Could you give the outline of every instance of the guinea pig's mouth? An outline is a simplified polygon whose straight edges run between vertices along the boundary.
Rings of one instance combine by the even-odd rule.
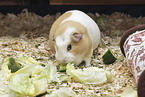
[[[72,60],[69,60],[65,58],[66,59],[60,60],[55,59],[61,64],[65,64],[69,63],[73,63],[75,62],[71,59]]]
[[[60,60],[57,62],[62,63],[66,63],[66,60],[64,59],[60,61]]]

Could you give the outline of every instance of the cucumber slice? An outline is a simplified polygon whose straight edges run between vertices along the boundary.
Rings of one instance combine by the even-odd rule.
[[[8,57],[8,63],[9,61],[8,66],[8,67],[11,71],[13,73],[22,68],[21,67],[18,63],[16,63],[14,58],[10,57],[9,59]]]
[[[65,72],[66,70],[66,66],[68,65],[60,65],[59,70],[61,72]]]
[[[103,62],[104,64],[108,65],[114,63],[117,59],[113,54],[111,50],[109,48],[108,51],[102,56]]]

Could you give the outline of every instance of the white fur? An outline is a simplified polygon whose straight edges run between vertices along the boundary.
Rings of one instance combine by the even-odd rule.
[[[92,18],[91,18],[83,12],[78,10],[74,10],[70,11],[67,11],[72,13],[72,15],[71,16],[62,21],[60,25],[65,22],[70,20],[75,21],[80,23],[87,28],[89,34],[92,40],[93,50],[96,48],[97,48],[97,47],[100,42],[100,32],[99,28]]]

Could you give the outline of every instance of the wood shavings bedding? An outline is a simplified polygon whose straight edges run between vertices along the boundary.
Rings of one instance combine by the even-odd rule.
[[[136,86],[134,78],[130,71],[130,69],[127,65],[126,61],[121,53],[119,46],[118,47],[120,37],[118,37],[115,39],[109,38],[111,37],[106,36],[105,38],[104,36],[104,41],[106,41],[106,45],[108,44],[107,42],[112,41],[107,47],[107,48],[105,46],[99,46],[98,51],[99,54],[94,57],[92,57],[92,63],[91,61],[92,66],[98,66],[102,65],[103,66],[102,68],[109,71],[113,74],[115,78],[114,82],[104,83],[106,84],[100,85],[87,85],[79,83],[76,83],[71,80],[67,82],[57,83],[53,83],[49,85],[48,89],[48,93],[51,93],[52,91],[62,87],[71,87],[78,95],[87,96],[95,96],[93,95],[102,96],[120,96],[127,85],[131,85],[132,87],[136,89]],[[51,57],[53,54],[49,48],[48,39],[44,37],[39,37],[31,39],[24,37],[26,36],[21,36],[17,38],[5,36],[0,38],[0,55],[1,59],[2,59],[8,56],[12,57],[17,58],[23,55],[23,54],[29,56],[30,56],[43,63],[44,64],[45,64],[45,60],[53,60],[54,62],[54,63],[58,64],[55,60],[55,59]],[[114,63],[110,65],[104,65],[101,58],[106,51],[107,49],[108,48],[109,48],[114,52],[117,57],[118,60]],[[62,75],[65,75],[65,73],[62,73]]]

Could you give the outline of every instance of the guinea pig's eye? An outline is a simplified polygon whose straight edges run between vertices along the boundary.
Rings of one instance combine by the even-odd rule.
[[[70,45],[68,45],[67,49],[69,52],[72,48],[72,46]]]

